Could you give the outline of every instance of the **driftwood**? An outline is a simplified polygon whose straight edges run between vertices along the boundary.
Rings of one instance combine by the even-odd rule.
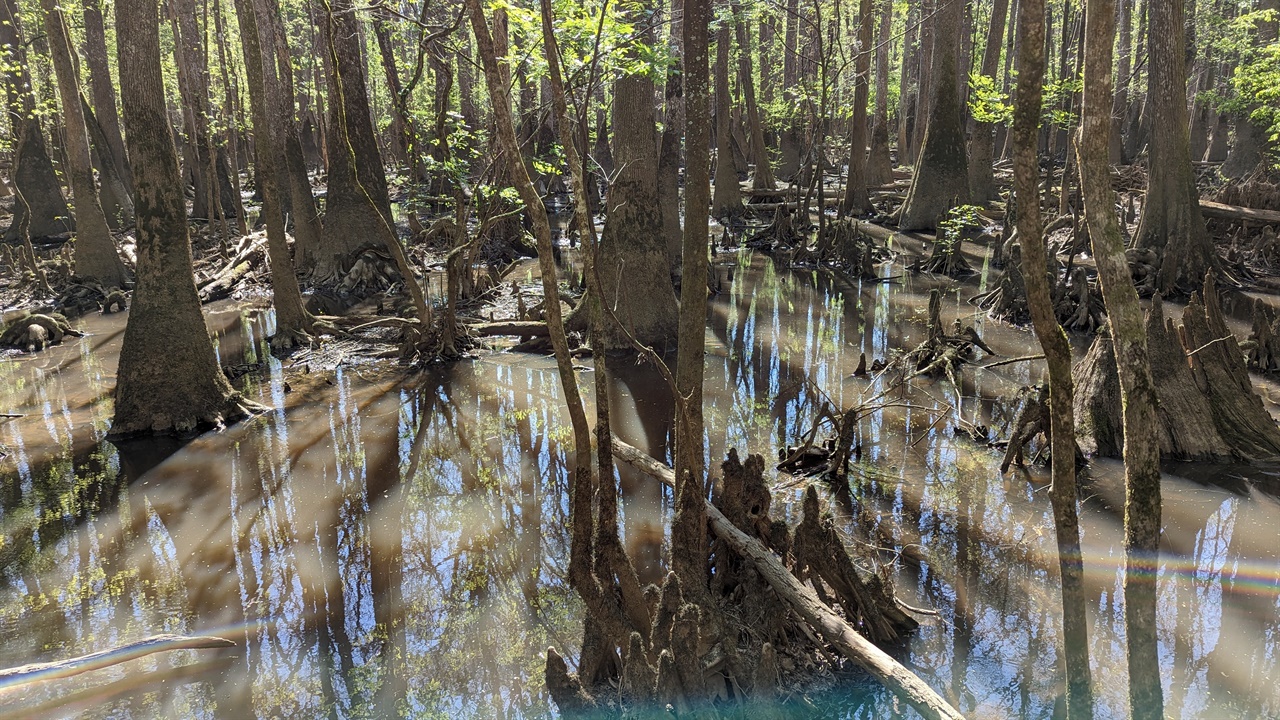
[[[800,582],[762,542],[749,536],[735,525],[716,506],[706,503],[710,529],[755,569],[787,604],[841,654],[864,668],[888,689],[926,718],[963,718],[961,714],[917,676],[859,633],[847,622],[819,599],[815,592]],[[612,445],[614,456],[674,488],[674,471],[637,449],[615,438]]]
[[[0,671],[0,689],[10,689],[33,683],[69,677],[105,668],[157,653],[185,649],[219,649],[235,647],[235,643],[222,638],[210,636],[186,636],[170,634],[160,634],[113,648],[60,661],[28,664]]]
[[[199,295],[202,303],[211,302],[229,297],[240,282],[252,271],[265,263],[267,238],[265,231],[243,236],[232,259],[205,281],[200,284]]]
[[[1232,205],[1201,199],[1200,204],[1202,215],[1206,218],[1218,219],[1239,222],[1247,222],[1259,225],[1280,225],[1280,211],[1268,210]]]

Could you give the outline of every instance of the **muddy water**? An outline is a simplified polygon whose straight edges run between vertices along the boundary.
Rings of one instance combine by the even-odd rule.
[[[566,585],[568,434],[555,367],[545,358],[497,353],[422,375],[373,374],[359,368],[289,377],[263,350],[270,314],[227,307],[209,316],[224,364],[267,362],[267,370],[236,381],[245,392],[276,411],[189,443],[105,443],[121,319],[87,318],[88,337],[32,358],[0,360],[0,412],[24,415],[0,426],[0,667],[91,652],[159,632],[215,633],[238,641],[233,651],[181,651],[137,660],[97,673],[0,692],[2,717],[540,717],[551,713],[541,680],[541,652],[550,644],[576,655],[581,609]],[[899,593],[909,604],[937,610],[897,655],[972,717],[1051,717],[1063,710],[1057,562],[1044,472],[999,476],[997,453],[952,435],[955,418],[997,425],[1010,411],[996,398],[1040,376],[1033,362],[966,372],[961,389],[926,381],[886,398],[860,429],[865,455],[852,474],[853,494],[830,497],[841,516],[873,517],[885,530],[868,535],[863,522],[848,524],[851,543],[920,543],[926,560],[899,566]],[[1035,353],[1029,332],[980,320],[965,302],[975,287],[906,277],[899,283],[857,283],[823,274],[779,271],[762,257],[721,256],[726,292],[713,300],[708,325],[708,458],[714,468],[729,447],[772,454],[807,430],[822,401],[845,407],[878,394],[883,386],[851,376],[861,352],[877,358],[920,341],[928,289],[945,289],[945,318],[967,317],[1003,357]],[[1280,715],[1277,661],[1280,639],[1280,468],[1217,468],[1171,467],[1164,483],[1165,533],[1159,576],[1159,629],[1168,714],[1179,718]],[[1085,482],[1082,524],[1098,717],[1123,717],[1126,697],[1122,591],[1122,480],[1119,465],[1102,462]],[[623,437],[659,456],[667,456],[671,403],[652,369],[614,362],[613,423]],[[659,577],[668,499],[651,481],[622,471],[627,542],[647,578]],[[816,699],[824,716],[892,717],[893,698],[852,675],[837,693]],[[795,514],[804,485],[788,476],[774,476],[779,511]]]

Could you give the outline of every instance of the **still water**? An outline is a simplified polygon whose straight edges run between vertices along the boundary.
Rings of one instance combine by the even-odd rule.
[[[236,641],[237,649],[164,653],[86,675],[0,691],[0,717],[186,718],[543,717],[554,713],[542,684],[542,656],[548,644],[576,656],[583,611],[565,582],[571,438],[553,363],[547,358],[498,352],[417,375],[358,366],[298,375],[264,352],[272,315],[252,308],[214,305],[208,317],[224,365],[264,362],[265,369],[235,381],[248,396],[276,409],[256,419],[184,444],[162,440],[116,446],[104,441],[124,318],[89,316],[81,322],[88,336],[35,356],[0,360],[0,412],[18,415],[0,425],[0,668],[97,651],[156,633],[216,634]],[[898,594],[911,605],[937,610],[896,655],[970,717],[1049,718],[1063,712],[1057,562],[1045,471],[999,473],[999,453],[952,433],[957,418],[1001,427],[1013,410],[1001,398],[1041,375],[1038,363],[1020,362],[988,370],[966,368],[962,387],[919,379],[859,428],[864,455],[851,474],[851,494],[820,487],[846,525],[850,542],[877,547],[885,560],[912,544],[898,568]],[[729,446],[773,456],[809,428],[823,400],[846,408],[881,392],[884,381],[853,378],[860,353],[880,358],[920,342],[929,289],[945,290],[944,321],[960,316],[1006,359],[1039,351],[1029,331],[983,321],[965,301],[976,287],[928,277],[865,284],[821,273],[781,271],[761,256],[729,255],[718,262],[726,291],[712,300],[707,333],[707,455],[715,469]],[[1173,718],[1280,716],[1280,469],[1175,465],[1167,469],[1159,592],[1159,635],[1167,714]],[[1096,462],[1082,485],[1082,526],[1097,717],[1125,716],[1126,674],[1123,628],[1122,473],[1117,463]],[[669,456],[671,402],[656,371],[616,360],[611,398],[616,433],[660,458]],[[654,482],[621,468],[626,540],[646,580],[659,578],[669,498]],[[894,718],[894,698],[853,673],[801,717]],[[774,473],[776,511],[797,515],[805,481]],[[589,363],[579,371],[585,391],[592,389]]]

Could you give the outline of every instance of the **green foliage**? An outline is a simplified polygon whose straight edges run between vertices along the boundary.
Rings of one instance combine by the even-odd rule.
[[[938,238],[941,243],[954,243],[960,241],[966,232],[982,228],[985,224],[979,212],[980,208],[974,205],[960,205],[949,209],[947,219],[938,222]]]
[[[1042,121],[1053,127],[1064,128],[1073,128],[1079,123],[1079,115],[1072,110],[1069,102],[1070,98],[1080,94],[1083,89],[1083,76],[1078,74],[1072,77],[1063,78],[1049,83],[1044,87],[1043,96],[1044,115]]]
[[[977,73],[970,75],[970,91],[969,107],[973,117],[978,122],[994,124],[1004,124],[1009,122],[1012,117],[1013,107],[1007,94],[1001,91],[994,78]]]

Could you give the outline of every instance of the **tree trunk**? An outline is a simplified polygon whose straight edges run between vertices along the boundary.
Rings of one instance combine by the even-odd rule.
[[[684,587],[693,590],[707,587],[706,470],[704,462],[703,387],[707,292],[703,281],[708,269],[708,209],[710,198],[709,146],[710,116],[708,85],[708,28],[711,17],[711,0],[686,0],[683,20],[685,93],[686,207],[682,263],[685,281],[681,285],[676,391],[684,406],[675,419],[675,504],[671,535],[672,567]],[[792,21],[788,19],[789,35]]]
[[[105,36],[104,22],[99,0],[82,0],[85,35],[85,51],[92,95],[94,113],[101,128],[110,152],[110,160],[114,163],[118,174],[131,194],[133,185],[132,175],[125,151],[116,103],[116,96],[110,72]]]
[[[1068,715],[1076,720],[1088,719],[1093,714],[1088,647],[1088,622],[1079,531],[1075,469],[1076,447],[1073,408],[1072,350],[1055,314],[1048,275],[1045,271],[1048,261],[1040,209],[1039,172],[1036,148],[1045,65],[1043,36],[1045,32],[1044,0],[1020,0],[1018,25],[1022,38],[1013,129],[1017,229],[1022,258],[1022,273],[1035,332],[1043,347],[1048,368],[1052,486],[1050,496],[1053,509],[1062,584],[1064,654],[1066,658]]]
[[[1126,118],[1129,111],[1129,88],[1132,70],[1132,2],[1118,2],[1119,19],[1118,66],[1112,113],[1114,118]],[[1126,161],[1123,151],[1122,129],[1123,125],[1119,122],[1113,122],[1109,135],[1109,158],[1111,163],[1116,164]]]
[[[79,98],[88,133],[91,149],[97,161],[95,165],[98,171],[99,191],[100,203],[110,228],[117,231],[132,225],[134,218],[134,210],[130,191],[119,174],[108,139],[97,118],[84,95],[80,94]]]
[[[732,104],[730,96],[728,72],[730,45],[730,32],[727,22],[717,31],[717,50],[715,70],[715,134],[716,152],[714,194],[711,212],[713,217],[724,220],[738,217],[742,211],[742,196],[737,173],[734,168],[731,133],[732,129],[730,116]]]
[[[247,407],[221,371],[201,311],[195,287],[184,200],[181,189],[176,150],[167,117],[160,56],[158,7],[153,0],[116,0],[118,52],[127,147],[136,183],[137,217],[137,281],[120,355],[111,435],[118,437],[149,433],[190,433],[204,427],[221,425],[247,415]]]
[[[81,102],[75,59],[61,9],[55,0],[42,0],[50,52],[54,65],[66,134],[68,167],[64,168],[72,191],[77,223],[75,272],[78,277],[95,279],[105,287],[122,287],[128,279],[127,272],[116,250],[95,186],[86,123]]]
[[[858,17],[857,54],[854,61],[855,85],[850,131],[849,130],[850,150],[846,188],[840,207],[840,215],[865,215],[873,210],[868,192],[867,171],[868,102],[872,44],[872,0],[861,0]]]
[[[75,225],[53,166],[35,108],[32,80],[16,0],[0,0],[0,50],[3,54],[3,80],[7,101],[7,110],[14,149],[12,177],[14,188],[26,201],[16,203],[13,217],[3,238],[6,243],[23,239],[19,229],[26,227],[28,238],[40,238],[73,232]]]
[[[1267,130],[1259,127],[1248,118],[1249,111],[1237,115],[1234,119],[1235,140],[1228,155],[1221,168],[1222,173],[1226,178],[1239,179],[1253,172],[1263,163],[1268,134]],[[1275,40],[1277,36],[1277,20],[1276,13],[1280,13],[1280,0],[1254,0],[1259,11],[1268,11],[1272,13],[1270,19],[1258,23],[1255,45],[1260,47]]]
[[[888,95],[890,68],[890,52],[893,4],[890,0],[881,0],[881,10],[879,30],[875,51],[875,72],[876,80],[875,103],[875,112],[866,170],[866,185],[871,186],[879,186],[891,182],[893,165],[890,150]]]
[[[776,184],[764,137],[764,132],[756,97],[746,23],[739,3],[734,0],[731,4],[734,16],[734,24],[738,49],[740,85],[746,106],[750,138],[750,148],[754,165],[752,180],[752,189],[774,189]]]
[[[1162,718],[1163,708],[1156,634],[1156,581],[1161,523],[1161,500],[1155,388],[1152,379],[1143,314],[1132,282],[1118,223],[1108,164],[1112,104],[1114,100],[1111,82],[1115,13],[1113,0],[1089,0],[1082,122],[1077,148],[1086,217],[1111,328],[1123,402],[1124,456],[1126,488],[1125,513],[1126,567],[1124,593],[1130,691],[1130,712],[1135,719]],[[1183,35],[1180,24],[1172,25],[1175,45]],[[1181,67],[1180,55],[1172,60]]]
[[[948,29],[960,27],[963,2],[947,2],[939,8],[933,20],[937,27],[949,30],[934,32],[932,94],[921,153],[914,169],[912,184],[900,214],[899,227],[903,230],[935,228],[938,222],[946,219],[949,209],[969,201],[968,163],[966,155],[963,122],[964,112],[956,92],[958,40],[956,33]]]
[[[223,140],[226,150],[219,150],[229,163],[228,172],[231,192],[230,203],[222,205],[224,212],[230,212],[234,217],[238,234],[242,236],[248,233],[247,220],[241,194],[237,125],[236,120],[239,94],[235,76],[230,73],[229,67],[226,36],[223,30],[223,18],[220,0],[213,0],[213,17],[218,50],[219,64],[224,93],[223,114],[222,121],[225,127],[225,135]]]
[[[322,16],[325,42],[329,50],[329,127],[327,135],[329,165],[328,182],[321,246],[316,255],[313,275],[320,279],[332,277],[345,269],[351,256],[370,244],[368,230],[384,223],[394,228],[384,168],[371,120],[364,70],[364,62],[359,43],[360,30],[358,17],[350,0],[333,0],[325,5],[327,17]],[[332,99],[339,97],[343,99],[341,106]],[[348,157],[354,158],[354,164],[344,161]]]
[[[1148,188],[1134,240],[1134,247],[1155,249],[1160,255],[1155,288],[1164,295],[1187,294],[1197,288],[1208,270],[1218,268],[1219,262],[1199,208],[1199,200],[1189,153],[1186,72],[1183,43],[1184,35],[1181,0],[1151,3],[1149,11],[1148,41],[1150,66],[1148,101],[1152,110],[1151,141],[1149,145]]]
[[[970,118],[969,162],[969,180],[972,197],[975,202],[984,202],[997,198],[993,174],[995,124],[976,121]],[[984,76],[995,82],[1001,51],[1001,46],[1010,0],[994,0],[980,72]]]
[[[632,346],[626,331],[642,343],[660,349],[669,349],[676,332],[679,312],[671,282],[669,258],[658,194],[658,145],[654,104],[655,88],[651,77],[643,72],[619,77],[614,84],[613,102],[614,152],[618,170],[607,198],[606,220],[600,242],[598,266],[604,294],[603,302],[612,308],[627,331],[596,317],[597,337],[606,350],[630,350]],[[645,46],[652,42],[648,33],[644,33],[634,41]],[[631,59],[637,59],[645,50],[638,47],[631,51]],[[687,277],[689,282],[701,282],[701,277]]]
[[[292,108],[287,111],[282,107],[282,93],[276,78],[274,53],[265,54],[261,39],[265,31],[271,32],[270,10],[262,0],[235,0],[248,85],[256,156],[256,175],[263,198],[262,219],[266,227],[268,254],[276,319],[276,332],[271,341],[273,347],[286,349],[309,342],[314,320],[305,310],[288,247],[280,199],[279,170],[285,166],[284,157],[272,118],[284,116],[291,122]]]
[[[323,227],[312,192],[304,148],[295,116],[296,96],[291,53],[279,10],[279,4],[274,0],[267,0],[266,4],[259,7],[255,3],[259,17],[272,19],[269,33],[265,27],[257,33],[263,52],[263,81],[267,90],[268,117],[283,161],[281,167],[288,186],[287,207],[290,209],[294,235],[294,266],[311,268],[321,243]],[[269,101],[278,97],[278,109]],[[280,207],[286,206],[281,197]]]
[[[384,9],[376,11],[372,21],[391,104],[391,140],[390,144],[393,158],[397,165],[406,168],[411,168],[408,150],[411,145],[410,136],[412,121],[408,113],[407,100],[396,64],[394,49],[391,41],[392,19],[390,13]]]
[[[669,42],[672,61],[668,68],[664,90],[665,108],[657,171],[658,193],[660,198],[680,198],[679,181],[684,112],[682,70],[683,64],[683,47],[679,23],[671,23]],[[678,201],[660,203],[664,236],[667,248],[669,264],[673,278],[679,277],[681,272],[680,261],[682,238],[681,209]],[[670,13],[672,18],[682,18],[684,10],[683,0],[671,0]],[[587,150],[587,132],[585,126],[581,131],[584,156]],[[584,106],[583,111],[584,126],[587,110]]]

